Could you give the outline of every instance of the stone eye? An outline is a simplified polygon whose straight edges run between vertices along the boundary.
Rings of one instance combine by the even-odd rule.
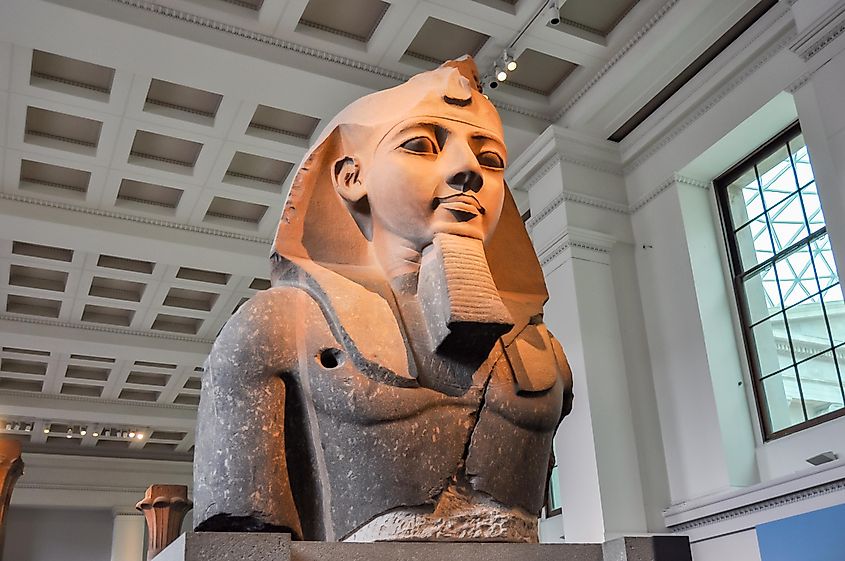
[[[433,154],[437,152],[434,144],[429,138],[423,137],[416,137],[404,142],[401,146],[401,148],[410,152],[421,154]]]
[[[497,169],[504,169],[504,161],[499,155],[494,152],[486,151],[478,154],[477,159],[480,165],[486,167]]]

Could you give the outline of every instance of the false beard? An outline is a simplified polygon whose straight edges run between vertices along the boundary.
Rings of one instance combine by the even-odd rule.
[[[418,294],[432,349],[441,354],[453,357],[471,359],[487,356],[500,336],[508,332],[513,326],[513,321],[500,296],[491,274],[481,240],[450,234],[439,233],[434,236],[433,243],[424,250],[419,273]]]

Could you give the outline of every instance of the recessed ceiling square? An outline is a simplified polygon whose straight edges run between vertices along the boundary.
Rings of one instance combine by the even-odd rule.
[[[65,262],[71,262],[73,257],[73,250],[62,248],[17,241],[13,241],[12,254]]]
[[[58,318],[61,310],[61,301],[57,300],[23,296],[12,294],[7,295],[6,311],[12,313],[54,318]]]
[[[609,34],[614,28],[636,4],[638,0],[604,0],[600,2],[593,0],[567,0],[560,11],[562,23],[572,25],[603,36]]]
[[[277,135],[288,136],[304,139],[310,138],[319,123],[319,119],[309,116],[264,105],[258,105],[248,127],[247,133],[254,135],[265,137],[261,132],[269,132]]]
[[[108,380],[111,370],[106,368],[102,368],[77,365],[68,365],[66,369],[65,376],[67,378],[87,380],[104,382]]]
[[[102,125],[100,121],[35,107],[29,106],[26,113],[25,140],[30,143],[51,145],[55,143],[59,143],[56,147],[68,147],[59,145],[68,145],[92,149],[96,149],[99,139]]]
[[[10,264],[9,285],[61,292],[64,292],[66,285],[68,276],[68,272]]]
[[[380,0],[344,0],[340,2],[333,0],[310,0],[301,18],[299,23],[304,26],[315,28],[363,42],[367,42],[375,31],[388,8],[389,4]]]
[[[102,254],[98,257],[97,266],[99,267],[148,274],[152,273],[156,264],[148,261],[139,260],[116,256]]]
[[[158,314],[151,327],[154,330],[196,335],[204,320],[189,317],[177,316],[166,314]]]
[[[211,311],[219,295],[215,293],[194,290],[176,287],[172,287],[165,298],[163,304],[166,306],[205,311]]]
[[[509,74],[508,79],[504,84],[525,89],[546,96],[550,95],[569,75],[578,66],[571,62],[529,49],[526,49],[517,59],[518,65],[516,70]]]
[[[142,283],[118,279],[94,276],[89,289],[89,296],[135,302],[140,302],[146,285]]]
[[[95,398],[101,396],[103,390],[102,386],[82,384],[63,383],[60,392],[63,395],[70,395],[84,397],[91,397]]]
[[[137,130],[130,153],[130,162],[134,164],[132,157],[147,160],[157,161],[187,168],[193,168],[202,148],[202,144],[187,140],[142,130]]]
[[[291,171],[293,164],[289,162],[242,152],[236,152],[226,172],[225,181],[229,183],[242,184],[277,191]],[[260,185],[252,185],[256,182]]]
[[[84,198],[90,182],[91,173],[89,172],[41,162],[22,159],[21,166],[19,187],[23,190],[52,193],[64,195],[70,195],[76,198]]]
[[[183,193],[182,189],[178,189],[124,178],[121,182],[117,196],[117,205],[126,207],[126,203],[137,203],[148,206],[166,209],[176,209]]]
[[[186,267],[180,267],[176,274],[176,278],[214,284],[225,285],[227,284],[230,278],[229,274],[220,272],[197,269]]]
[[[207,210],[204,220],[211,222],[217,222],[221,220],[238,222],[256,225],[261,221],[269,207],[260,204],[215,196],[212,201]]]
[[[126,327],[130,326],[135,311],[125,309],[102,306],[87,304],[84,308],[81,320],[85,322],[106,324],[115,325]]]
[[[44,82],[51,82],[51,89],[59,89],[63,91],[68,91],[65,86],[107,94],[111,92],[115,69],[39,50],[33,50],[30,84],[40,86],[45,85]]]
[[[475,55],[487,40],[489,36],[430,16],[420,29],[408,48],[405,54],[415,58],[432,63],[439,64],[447,60],[454,59],[466,54]]]
[[[145,102],[145,111],[160,112],[156,109],[170,110],[178,112],[172,116],[179,117],[179,112],[196,115],[210,119],[214,119],[223,97],[222,95],[183,85],[157,79],[152,79]]]

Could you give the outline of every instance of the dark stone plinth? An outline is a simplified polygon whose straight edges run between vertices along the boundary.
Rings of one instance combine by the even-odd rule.
[[[412,542],[352,543],[291,541],[288,534],[254,533],[225,533],[204,532],[184,534],[156,557],[155,561],[564,561],[692,561],[687,536],[625,537],[601,544],[528,544],[506,543],[428,543]]]

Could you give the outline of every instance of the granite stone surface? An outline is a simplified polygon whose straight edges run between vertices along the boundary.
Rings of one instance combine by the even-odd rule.
[[[202,532],[184,534],[160,554],[154,561],[692,561],[688,538],[683,536],[624,537],[601,544],[466,543],[383,542],[375,543],[357,543],[290,541],[290,534],[260,533],[229,533]]]

